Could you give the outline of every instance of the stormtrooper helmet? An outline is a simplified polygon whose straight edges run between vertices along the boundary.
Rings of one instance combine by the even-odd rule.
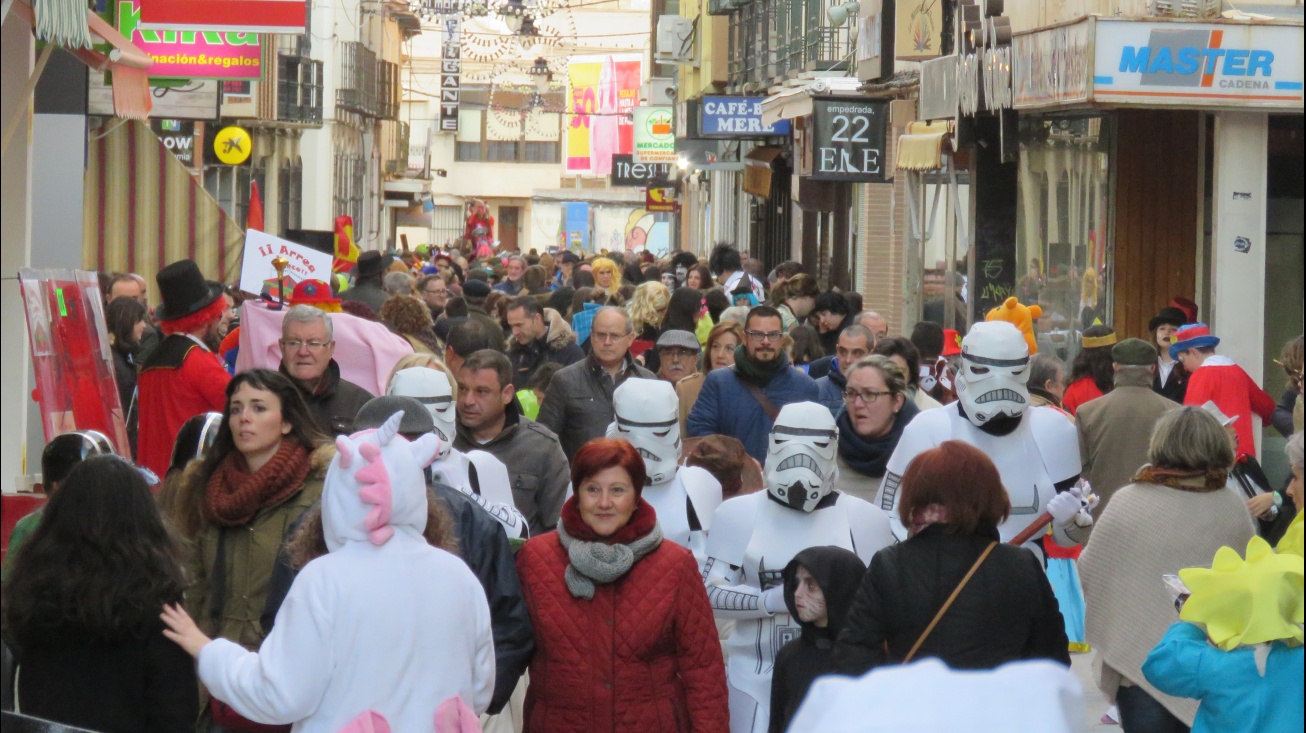
[[[442,370],[426,367],[412,367],[396,372],[391,380],[387,393],[389,395],[413,397],[423,404],[429,412],[435,425],[434,432],[439,439],[440,448],[435,460],[442,460],[449,454],[455,435],[456,410],[453,395],[453,391],[447,375]]]
[[[807,512],[813,511],[822,499],[832,491],[837,474],[836,460],[838,436],[837,425],[828,408],[813,402],[803,402],[786,405],[780,410],[770,435],[764,470],[764,477],[767,489],[773,497],[791,508]]]
[[[679,402],[673,386],[667,381],[639,378],[625,380],[614,392],[613,401],[615,419],[607,431],[607,437],[625,439],[637,449],[645,463],[649,485],[658,485],[671,480],[675,475],[682,445],[679,423]]]
[[[961,367],[955,382],[958,399],[968,419],[978,428],[999,417],[1020,417],[1029,406],[1029,393],[1027,389],[1029,353],[1027,343],[1019,329],[1007,322],[994,321],[975,323],[962,342]]]

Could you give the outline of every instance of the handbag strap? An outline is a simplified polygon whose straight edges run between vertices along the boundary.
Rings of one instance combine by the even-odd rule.
[[[739,381],[758,403],[771,421],[773,422],[777,419],[779,412],[778,408],[774,404],[766,395],[762,389],[756,385],[746,381],[741,378]]]
[[[903,661],[904,664],[910,662],[921,646],[934,629],[940,620],[978,569],[998,543],[994,541],[988,545],[956,587],[907,654]]]

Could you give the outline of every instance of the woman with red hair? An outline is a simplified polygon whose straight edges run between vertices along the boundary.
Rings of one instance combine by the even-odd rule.
[[[912,459],[902,479],[899,515],[911,534],[905,542],[881,550],[872,559],[836,644],[836,660],[841,672],[858,676],[875,667],[929,657],[939,658],[953,669],[992,669],[1014,660],[1047,659],[1069,666],[1068,641],[1058,604],[1038,556],[1023,547],[1001,544],[998,528],[1012,510],[997,468],[982,451],[966,443],[950,439]]]
[[[534,733],[605,733],[614,731],[724,733],[729,728],[725,673],[716,627],[698,567],[689,551],[663,539],[654,510],[640,495],[647,479],[645,466],[636,449],[623,439],[595,439],[582,446],[572,459],[572,496],[564,503],[557,531],[531,538],[517,555],[517,567],[537,641],[525,706],[525,729]]]

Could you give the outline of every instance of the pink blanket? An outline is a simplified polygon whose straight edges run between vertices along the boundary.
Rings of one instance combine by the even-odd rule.
[[[366,389],[376,395],[383,395],[389,375],[400,358],[414,351],[407,339],[390,332],[385,325],[344,313],[331,313],[333,336],[336,343],[334,354],[343,378]],[[282,358],[279,342],[284,311],[270,310],[264,302],[248,300],[241,308],[239,351],[236,363],[236,372],[254,368],[278,369]]]

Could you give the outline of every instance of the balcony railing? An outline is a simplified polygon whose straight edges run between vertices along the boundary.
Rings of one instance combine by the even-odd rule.
[[[323,62],[282,52],[278,57],[277,80],[277,121],[321,125],[323,121]]]
[[[378,67],[376,54],[359,42],[347,42],[342,44],[340,81],[337,89],[336,104],[341,109],[370,117],[377,117],[379,112],[377,75]]]
[[[709,12],[729,13],[729,88],[735,92],[759,92],[804,72],[843,70],[849,67],[854,46],[851,32],[855,19],[837,28],[829,26],[825,14],[832,0],[753,0],[743,3],[736,0],[714,0],[709,6]]]
[[[378,86],[378,112],[376,116],[383,119],[397,120],[399,116],[401,91],[400,78],[400,68],[397,64],[386,61],[379,61],[376,74]]]
[[[385,162],[385,174],[401,176],[407,172],[410,149],[410,127],[408,123],[395,121],[390,123],[392,127],[392,133],[390,143]]]

